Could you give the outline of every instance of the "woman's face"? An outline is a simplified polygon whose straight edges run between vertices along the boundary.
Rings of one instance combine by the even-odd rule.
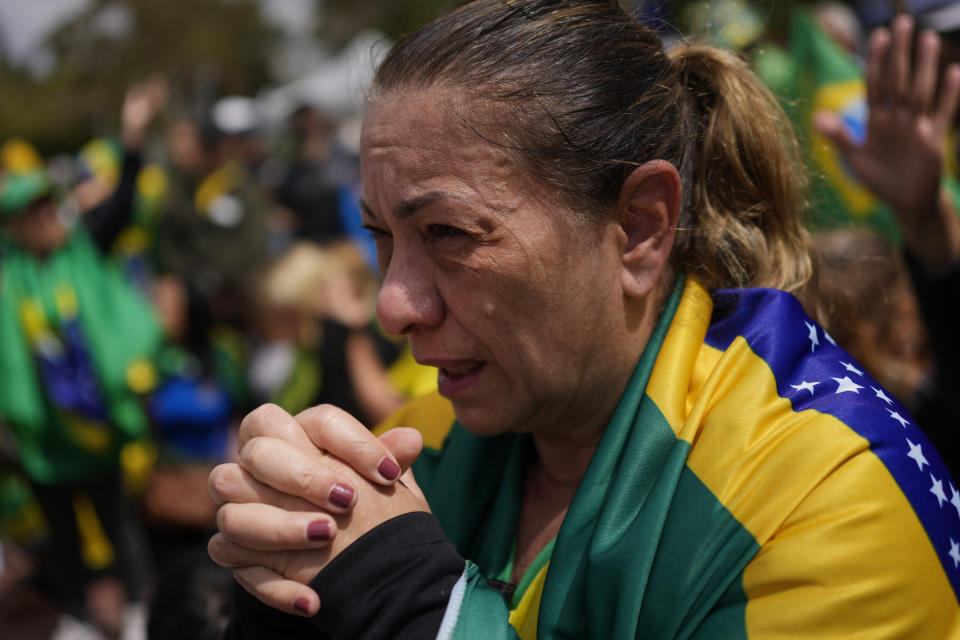
[[[426,93],[385,96],[372,106],[365,121],[362,142],[365,226],[374,234],[384,283],[378,300],[378,317],[387,332],[409,335],[416,361],[439,368],[439,392],[451,400],[459,420],[475,433],[581,428],[592,422],[602,428],[616,404],[640,351],[624,342],[626,324],[620,272],[621,237],[616,224],[582,222],[565,209],[558,192],[534,178],[506,154],[466,128],[456,116],[456,95],[436,88]]]
[[[10,233],[14,241],[24,249],[39,255],[45,255],[55,250],[64,244],[67,239],[68,231],[59,219],[57,205],[51,197],[45,197],[32,204],[27,211],[13,219],[9,224]]]

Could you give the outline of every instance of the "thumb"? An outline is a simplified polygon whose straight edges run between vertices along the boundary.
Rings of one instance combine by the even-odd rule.
[[[389,430],[380,436],[381,443],[393,454],[403,471],[407,471],[420,454],[423,447],[423,437],[416,429],[401,427]]]
[[[821,134],[833,143],[839,150],[842,155],[847,156],[851,154],[857,147],[849,132],[838,115],[830,111],[822,110],[815,113],[813,117],[814,128]]]

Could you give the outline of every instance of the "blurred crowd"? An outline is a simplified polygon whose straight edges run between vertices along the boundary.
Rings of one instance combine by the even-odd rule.
[[[0,626],[5,637],[138,637],[143,635],[148,601],[161,610],[151,618],[151,637],[197,636],[197,617],[207,617],[206,607],[186,604],[196,573],[196,587],[215,599],[226,577],[204,554],[216,513],[205,488],[209,469],[233,455],[232,436],[240,420],[253,406],[272,401],[293,414],[318,403],[335,403],[373,427],[408,397],[436,388],[435,372],[415,364],[405,342],[380,331],[374,313],[379,282],[373,251],[359,226],[357,146],[344,142],[343,125],[307,104],[294,109],[282,131],[267,137],[252,99],[236,96],[222,97],[200,119],[168,113],[165,80],[153,78],[128,89],[116,138],[94,138],[74,154],[43,159],[26,139],[10,138],[0,148],[0,530],[4,542],[0,578]]]
[[[23,138],[0,141],[0,636],[22,638],[138,638],[217,638],[228,614],[230,573],[208,560],[204,546],[215,526],[215,508],[205,489],[209,469],[234,455],[233,434],[244,414],[261,403],[274,402],[293,414],[317,403],[335,403],[373,427],[406,399],[435,389],[436,372],[415,363],[404,341],[380,331],[374,314],[379,279],[375,256],[359,220],[357,129],[306,103],[291,112],[281,131],[265,131],[252,98],[226,95],[198,116],[175,113],[168,107],[166,82],[157,76],[128,88],[115,137],[95,138],[74,153],[45,159]],[[816,88],[801,89],[796,80],[811,75],[797,48],[804,38],[843,62],[851,77],[862,76],[868,24],[845,4],[825,3],[797,23],[809,33],[764,34],[762,14],[745,1],[688,4],[693,17],[714,39],[747,55],[794,120],[811,157],[813,230],[820,269],[807,300],[810,310],[867,371],[910,406],[956,473],[956,459],[943,434],[960,416],[947,394],[960,379],[950,318],[956,307],[960,255],[935,255],[912,239],[922,236],[880,198],[849,186],[842,157],[818,156],[816,130],[805,131],[803,107],[814,108]],[[942,33],[947,62],[960,40],[960,4],[929,11],[918,22]],[[852,130],[865,119],[862,85],[858,100],[835,103]],[[949,194],[958,152],[953,136],[944,151],[945,192]]]

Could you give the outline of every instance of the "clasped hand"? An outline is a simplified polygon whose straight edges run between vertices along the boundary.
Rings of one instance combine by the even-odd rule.
[[[239,462],[219,465],[210,473],[208,486],[211,497],[218,506],[217,521],[219,532],[212,537],[207,548],[214,562],[233,569],[236,580],[255,597],[274,608],[300,615],[314,615],[320,607],[320,598],[307,584],[335,557],[359,537],[392,517],[415,511],[430,511],[408,468],[422,450],[422,437],[413,429],[397,428],[377,438],[349,414],[331,405],[316,406],[293,417],[276,405],[264,405],[249,414],[241,423],[238,442]]]

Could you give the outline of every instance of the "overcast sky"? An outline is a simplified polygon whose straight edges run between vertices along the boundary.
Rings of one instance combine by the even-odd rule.
[[[34,49],[40,40],[63,20],[87,5],[87,0],[43,0],[39,2],[27,0],[0,0],[0,38],[5,54],[15,60],[20,61]]]
[[[61,22],[86,6],[90,0],[0,0],[0,44],[3,48],[4,53],[16,61],[23,61],[25,57],[33,53],[45,35]],[[289,33],[303,32],[313,28],[313,0],[259,0],[266,18],[285,29]]]

